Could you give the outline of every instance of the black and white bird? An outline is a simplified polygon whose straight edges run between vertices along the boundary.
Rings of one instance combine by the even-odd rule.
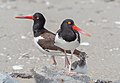
[[[55,35],[55,34],[47,30],[44,26],[46,21],[45,17],[40,13],[38,12],[36,13],[32,16],[16,16],[16,18],[27,19],[32,19],[34,21],[33,26],[34,43],[36,44],[36,45],[42,53],[47,55],[51,55],[53,62],[54,65],[58,64],[57,63],[54,56],[61,55],[63,55],[64,51],[63,49],[59,47],[54,45]],[[75,56],[80,57],[83,52],[79,51],[80,50],[75,50],[74,53]],[[65,51],[69,54],[71,53],[70,50]],[[68,64],[69,62],[67,58]]]
[[[80,36],[79,32],[84,34],[85,35],[90,36],[90,34],[86,33],[81,29],[79,28],[75,25],[73,20],[71,19],[65,19],[62,23],[60,28],[57,32],[55,38],[55,45],[65,50],[71,50],[70,64],[69,68],[69,72],[70,74],[74,72],[71,71],[72,58],[74,50],[80,45]]]
[[[71,70],[77,73],[82,74],[86,74],[87,72],[87,65],[86,58],[87,58],[86,54],[83,54],[78,61],[74,61],[71,66]]]

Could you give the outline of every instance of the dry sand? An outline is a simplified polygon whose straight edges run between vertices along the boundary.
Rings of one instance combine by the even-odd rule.
[[[39,69],[48,64],[49,64],[50,61],[48,57],[46,57],[38,50],[33,42],[32,29],[32,23],[34,22],[27,20],[19,20],[14,18],[15,16],[20,15],[32,15],[36,12],[40,12],[44,14],[47,20],[47,22],[45,25],[46,28],[53,32],[57,31],[59,27],[61,22],[66,18],[71,18],[75,20],[76,25],[81,27],[86,31],[92,34],[92,37],[89,38],[82,35],[82,42],[87,42],[91,45],[85,46],[81,46],[77,49],[84,51],[88,54],[89,58],[87,59],[88,67],[89,70],[87,75],[94,79],[115,80],[116,80],[120,79],[120,26],[120,1],[118,0],[0,0],[0,59],[0,72],[14,72],[12,68],[13,65],[23,65],[23,70],[19,71],[22,72],[29,72],[30,68],[35,68]],[[34,79],[17,79],[22,83],[34,83]],[[58,64],[59,66],[57,67],[63,67],[63,63],[61,63],[64,59],[60,57],[57,57]]]

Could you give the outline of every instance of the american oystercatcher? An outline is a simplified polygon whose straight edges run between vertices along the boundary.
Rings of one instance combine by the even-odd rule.
[[[82,55],[78,61],[73,62],[71,66],[71,70],[76,72],[77,73],[82,74],[86,74],[87,72],[87,64],[86,59],[87,57],[85,53],[84,55]]]
[[[75,25],[73,20],[71,19],[65,19],[62,23],[60,28],[57,32],[55,38],[55,45],[65,50],[71,50],[70,64],[69,69],[69,74],[71,74],[74,72],[71,72],[72,56],[74,51],[80,44],[80,36],[79,32],[82,33],[87,36],[90,36],[90,34],[86,33],[81,29],[76,26]]]
[[[58,64],[57,63],[54,56],[61,55],[63,55],[64,51],[64,49],[63,49],[59,47],[54,45],[55,35],[55,34],[51,32],[44,28],[44,25],[46,21],[45,18],[41,13],[38,12],[36,13],[32,16],[16,16],[16,18],[27,19],[32,19],[34,22],[33,27],[34,41],[34,42],[42,53],[47,55],[51,55],[53,62],[54,65]],[[83,54],[85,53],[78,50],[74,49],[76,50],[74,52],[75,56],[79,57]],[[65,52],[69,54],[71,53],[70,50],[69,50],[65,51]],[[67,60],[67,64],[66,62],[65,64],[69,65],[69,61],[70,60],[66,59]]]

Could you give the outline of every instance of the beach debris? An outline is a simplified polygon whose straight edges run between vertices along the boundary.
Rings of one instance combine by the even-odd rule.
[[[110,52],[114,51],[118,51],[120,48],[116,47],[117,48],[112,48],[109,50]]]
[[[5,47],[2,49],[7,50],[7,48]]]
[[[109,21],[106,19],[102,19],[103,24],[104,23],[107,23]]]
[[[19,82],[12,78],[10,75],[6,74],[1,74],[0,72],[0,83],[19,83]]]
[[[16,65],[12,66],[13,70],[22,70],[24,66],[25,65]]]
[[[80,45],[84,46],[88,46],[91,45],[87,42],[81,42]]]
[[[28,79],[33,78],[33,75],[29,73],[22,73],[18,72],[20,73],[11,73],[10,76],[16,78],[21,78]]]
[[[26,36],[23,36],[22,34],[21,39],[26,39]]]
[[[95,83],[112,83],[114,82],[110,81],[101,80],[97,79],[99,80],[95,81]]]
[[[103,10],[96,10],[95,13],[99,14],[103,12]]]
[[[115,24],[119,26],[115,26],[118,28],[120,28],[120,21],[115,21]]]
[[[6,57],[10,60],[13,59],[9,56]]]
[[[89,22],[96,22],[94,20],[90,19]]]
[[[116,0],[114,0],[104,0],[104,2],[112,2]]]
[[[35,69],[31,69],[31,71],[33,75],[36,82],[37,83],[52,83],[52,80],[48,78],[47,78],[44,76],[40,74],[36,73],[37,72],[33,70]]]
[[[104,61],[106,59],[103,58],[100,60]]]
[[[46,0],[45,3],[48,7],[50,4],[50,2]]]
[[[39,73],[33,69],[29,70],[32,72],[23,73],[17,72],[17,73],[15,72],[7,74],[0,74],[0,83],[18,83],[17,81],[12,78],[16,78],[29,79],[34,78],[36,83],[120,83],[120,81],[116,81],[114,82],[107,80],[99,80],[101,79],[94,80],[89,77],[89,76],[81,74],[77,74],[73,76],[67,76],[64,71],[65,70],[60,71],[62,70],[59,71],[59,69],[55,67],[51,66],[45,66],[42,68],[43,69],[39,71]]]
[[[119,24],[120,26],[120,21],[115,21],[115,24]]]
[[[30,58],[29,53],[30,55],[30,50],[24,53],[20,53],[21,56],[17,59],[27,58]]]
[[[4,56],[5,54],[4,53],[0,53],[0,56]]]

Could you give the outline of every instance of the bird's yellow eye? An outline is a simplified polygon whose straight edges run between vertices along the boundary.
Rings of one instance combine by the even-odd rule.
[[[69,26],[71,23],[72,22],[68,22]]]

